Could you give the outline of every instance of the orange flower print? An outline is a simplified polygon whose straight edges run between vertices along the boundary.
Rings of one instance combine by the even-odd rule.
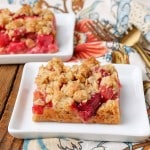
[[[75,46],[74,51],[74,57],[82,59],[87,58],[91,56],[99,57],[105,55],[107,51],[107,49],[105,45],[105,43],[95,36],[92,32],[88,27],[89,22],[91,25],[93,22],[92,20],[88,19],[84,19],[77,22],[75,27],[75,31],[74,46]]]

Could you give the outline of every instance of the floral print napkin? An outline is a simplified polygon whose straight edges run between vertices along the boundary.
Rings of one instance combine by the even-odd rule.
[[[150,51],[150,6],[148,7],[149,2],[145,5],[146,1],[143,0],[144,6],[141,1],[135,0],[72,0],[42,0],[50,9],[56,13],[74,13],[76,16],[76,22],[74,38],[74,54],[71,61],[78,61],[90,57],[91,55],[96,57],[105,62],[120,63],[125,63],[138,65],[142,69],[143,75],[143,80],[145,91],[145,98],[147,106],[147,111],[150,119],[150,68],[146,67],[144,62],[135,49],[121,44],[119,41],[122,36],[127,33],[129,28],[132,28],[133,25],[141,31],[143,38],[141,39],[141,43],[146,52],[149,53]],[[88,141],[75,139],[65,138],[49,138],[45,139],[24,140],[23,150],[111,150],[132,150],[136,149],[141,150],[146,150],[150,149],[150,142],[146,141],[139,143],[129,143],[125,141],[121,143],[117,142],[97,141]],[[20,5],[28,3],[28,4],[33,5],[38,0],[0,0],[0,5],[9,4],[20,4]]]

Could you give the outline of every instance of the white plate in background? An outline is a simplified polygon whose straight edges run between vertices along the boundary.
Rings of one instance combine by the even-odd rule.
[[[49,60],[54,57],[58,57],[65,61],[69,60],[72,57],[73,53],[73,43],[74,33],[75,19],[75,15],[70,13],[66,14],[60,13],[62,14],[55,14],[56,19],[57,35],[57,41],[59,50],[55,53],[37,54],[10,54],[0,55],[0,64],[20,64],[30,62],[45,62]],[[18,5],[7,5],[5,6],[0,6],[0,8],[8,8],[13,11],[15,11],[19,9],[21,7]]]
[[[17,138],[33,138],[60,137],[67,137],[83,139],[88,140],[92,140],[115,141],[124,141],[137,142],[142,141],[148,138],[150,134],[148,117],[146,109],[145,101],[144,97],[142,79],[141,70],[137,67],[133,65],[115,65],[122,85],[121,92],[120,102],[121,116],[121,123],[117,125],[97,124],[70,123],[45,122],[32,122],[32,106],[33,92],[35,88],[34,80],[37,74],[39,66],[46,63],[36,63],[27,63],[24,68],[21,82],[18,94],[14,108],[8,128],[9,133],[13,136]],[[75,63],[65,63],[71,65]]]

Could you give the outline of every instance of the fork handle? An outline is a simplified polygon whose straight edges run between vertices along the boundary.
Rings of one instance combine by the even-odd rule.
[[[139,43],[136,43],[133,47],[139,54],[143,59],[147,67],[150,69],[150,57],[147,53],[146,54],[144,50]]]
[[[144,86],[144,92],[146,92],[150,87],[150,81],[145,81],[143,82]]]

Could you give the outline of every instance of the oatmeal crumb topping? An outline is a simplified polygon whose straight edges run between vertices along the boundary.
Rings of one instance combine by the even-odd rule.
[[[48,63],[46,66],[40,66],[38,74],[35,80],[38,90],[44,93],[46,93],[47,97],[46,98],[46,103],[47,103],[52,100],[53,104],[57,104],[58,101],[64,101],[69,98],[69,100],[74,101],[78,103],[83,102],[81,101],[85,102],[91,98],[92,94],[94,94],[100,92],[100,86],[105,84],[114,88],[119,89],[118,84],[116,81],[117,79],[117,73],[115,69],[112,65],[107,65],[101,66],[99,62],[94,58],[93,57],[85,61],[80,65],[75,65],[71,67],[69,66],[65,66],[62,61],[58,58],[54,58],[50,61]],[[102,78],[101,72],[99,70],[101,69],[97,69],[98,67],[104,69],[109,72],[108,76]]]
[[[38,105],[43,106],[45,105],[45,102],[43,100],[40,99],[34,100],[33,104],[34,102],[34,105]]]
[[[49,34],[51,33],[55,35],[56,34],[52,29],[54,25],[55,25],[53,21],[54,19],[54,15],[50,10],[46,8],[42,8],[42,4],[41,3],[37,3],[32,7],[29,5],[25,4],[16,12],[15,13],[10,11],[7,9],[1,9],[0,12],[0,26],[5,28],[9,31],[8,32],[12,32],[12,30],[17,30],[21,28],[25,28],[23,29],[27,32],[35,32],[38,34]],[[8,34],[11,36],[11,34],[9,33]]]

